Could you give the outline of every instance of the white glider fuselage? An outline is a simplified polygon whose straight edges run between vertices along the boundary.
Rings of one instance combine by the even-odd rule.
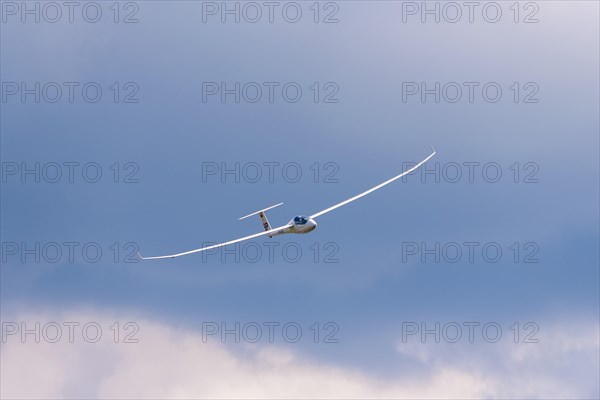
[[[309,217],[299,215],[290,220],[288,224],[289,226],[281,231],[269,236],[275,236],[281,234],[295,233],[296,234],[305,234],[311,232],[318,226],[315,220]]]

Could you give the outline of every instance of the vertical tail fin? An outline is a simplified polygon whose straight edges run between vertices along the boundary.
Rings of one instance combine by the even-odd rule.
[[[261,211],[259,214],[258,214],[260,218],[265,231],[268,231],[272,229],[268,220],[265,213]]]

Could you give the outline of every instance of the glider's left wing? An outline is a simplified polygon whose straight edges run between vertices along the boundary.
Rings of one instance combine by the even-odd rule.
[[[190,254],[204,251],[217,248],[251,239],[262,236],[267,235],[272,235],[281,231],[289,227],[289,225],[285,225],[280,227],[248,236],[226,242],[205,247],[189,251],[171,255],[160,256],[146,257],[142,257],[138,251],[138,256],[143,260],[156,259],[160,259],[173,258]]]
[[[315,218],[360,198],[402,177],[412,172],[417,169],[431,158],[437,153],[435,151],[432,147],[432,153],[426,158],[411,168],[392,178],[372,188],[353,197],[314,214],[309,217],[311,218]]]

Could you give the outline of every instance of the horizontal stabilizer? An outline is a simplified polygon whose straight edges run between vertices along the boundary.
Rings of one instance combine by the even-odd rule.
[[[274,208],[284,204],[283,202],[257,211],[247,215],[240,218],[238,219],[241,220],[249,217],[260,213]]]

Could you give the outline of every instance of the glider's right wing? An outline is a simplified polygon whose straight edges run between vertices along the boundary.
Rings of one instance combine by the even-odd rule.
[[[173,258],[186,255],[204,251],[217,248],[251,239],[262,236],[276,234],[289,227],[291,225],[285,225],[280,227],[248,236],[226,242],[205,247],[185,252],[169,255],[162,256],[142,257],[138,251],[138,255],[142,260],[159,259]]]
[[[426,158],[411,168],[392,178],[370,189],[344,201],[334,205],[328,208],[318,212],[310,216],[310,218],[315,218],[319,216],[329,212],[335,209],[347,204],[364,196],[406,175],[419,168],[423,164],[425,163],[437,153],[435,151],[432,146],[432,153]]]

